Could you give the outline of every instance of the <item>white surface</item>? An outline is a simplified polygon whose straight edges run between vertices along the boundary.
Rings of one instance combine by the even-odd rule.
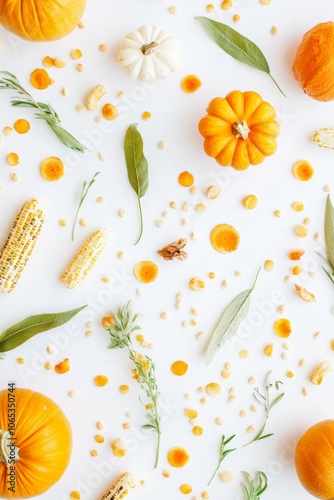
[[[32,94],[56,107],[65,127],[81,140],[90,139],[91,152],[83,157],[62,146],[42,122],[34,121],[32,111],[9,107],[10,90],[0,92],[0,129],[21,117],[29,118],[32,130],[25,136],[2,137],[0,181],[0,233],[4,237],[22,203],[35,195],[47,214],[47,221],[32,257],[14,293],[0,296],[1,331],[27,316],[38,313],[62,311],[85,304],[89,307],[65,327],[40,335],[8,354],[1,364],[1,388],[11,381],[44,393],[58,402],[71,421],[74,437],[72,460],[64,476],[40,500],[66,500],[73,489],[81,489],[82,499],[97,500],[123,471],[128,470],[147,482],[133,493],[133,499],[168,500],[182,498],[179,485],[188,482],[193,486],[193,497],[208,489],[211,499],[242,500],[241,471],[265,470],[271,483],[262,498],[306,500],[311,497],[300,485],[293,466],[293,450],[297,439],[311,424],[333,416],[333,372],[318,388],[307,382],[314,365],[331,357],[333,289],[315,258],[315,249],[321,244],[326,194],[322,188],[333,183],[333,151],[317,148],[309,139],[318,127],[333,126],[334,103],[320,103],[305,96],[292,76],[291,67],[302,34],[318,22],[331,20],[333,12],[332,0],[316,2],[274,0],[270,6],[261,6],[258,0],[235,1],[233,10],[225,12],[216,1],[214,13],[207,14],[204,1],[178,2],[176,16],[167,11],[173,3],[159,0],[89,1],[83,20],[86,27],[55,43],[27,43],[0,29],[2,47],[1,69],[12,71]],[[241,173],[222,168],[204,153],[197,125],[211,99],[235,89],[257,91],[276,108],[281,126],[278,151],[264,163]],[[103,315],[131,299],[143,317],[141,323],[146,340],[154,343],[154,349],[144,351],[154,358],[164,411],[160,464],[154,471],[155,436],[139,431],[146,418],[138,400],[139,388],[132,379],[126,352],[107,350],[108,336],[99,325]],[[130,80],[116,58],[121,37],[145,23],[155,23],[176,34],[182,44],[182,62],[179,70],[163,81],[149,86]],[[256,271],[267,258],[275,261],[274,272],[261,271],[250,312],[258,311],[259,324],[246,338],[224,348],[207,368],[204,364],[204,352],[214,324],[229,301],[253,282]],[[217,47],[194,16],[203,15],[227,23],[258,44],[266,56],[274,76],[288,97],[283,97],[268,76],[234,60]],[[142,201],[145,225],[142,241],[133,247],[138,228],[136,198],[128,183],[122,144],[125,130],[132,123],[138,123],[149,165],[150,187]],[[103,225],[111,229],[111,243],[82,287],[70,291],[59,282],[59,276],[90,232]],[[249,424],[259,428],[263,416],[262,407],[254,414],[250,409],[253,387],[247,380],[253,375],[261,386],[269,370],[273,370],[272,380],[284,380],[285,399],[272,411],[267,430],[275,436],[245,448],[240,447],[251,438],[245,431]],[[117,103],[121,114],[105,133],[95,119],[99,112],[76,112],[75,107],[83,102],[87,91],[100,82],[109,90],[103,101]],[[231,255],[218,255],[209,244],[209,231],[220,222],[234,224],[242,236],[239,250]],[[48,70],[56,83],[43,92],[30,87],[29,76],[46,55],[66,57],[66,68]],[[236,433],[237,451],[227,457],[220,469],[233,472],[234,480],[224,485],[217,476],[209,488],[205,487],[216,465],[222,432],[227,436]],[[61,182],[48,183],[39,176],[39,162],[51,154],[64,159],[69,169]],[[89,180],[96,171],[102,171],[79,214],[87,220],[87,227],[77,226],[74,244],[69,235],[83,180]],[[170,480],[162,477],[168,450],[177,444],[186,447],[192,456],[186,468],[173,470]],[[155,251],[180,237],[188,237],[188,261],[164,262]],[[276,307],[285,305],[284,317],[290,318],[293,330],[286,359],[281,359],[283,341],[274,335],[272,325],[279,316]],[[139,260],[154,260],[160,267],[159,280],[149,285],[138,285],[131,270]],[[305,248],[304,273],[287,284],[283,279],[293,267],[286,254],[293,248]],[[315,168],[315,178],[303,184],[293,177],[291,168],[296,159],[307,158]],[[222,384],[222,396],[201,406],[197,388],[213,380]],[[185,94],[180,88],[180,80],[189,73],[198,74],[204,85],[194,94]],[[109,443],[123,434],[129,441],[129,451],[124,459],[114,460]],[[186,406],[199,410],[198,423],[204,427],[204,435],[195,438],[183,411]],[[178,174],[185,169],[194,173],[198,194],[192,195],[177,183]],[[61,376],[42,367],[46,361],[57,362],[67,357],[71,360],[71,371]],[[317,303],[303,303],[293,291],[293,282],[301,283],[316,295]],[[187,375],[178,379],[170,373],[170,364],[180,358],[190,363]],[[192,276],[204,276],[208,288],[202,293],[191,292],[187,283]],[[306,217],[311,219],[309,236],[303,240],[294,236],[294,227]],[[255,192],[260,202],[254,211],[246,211],[241,204],[243,196]],[[79,73],[68,53],[74,48],[82,49],[84,72]],[[219,183],[223,192],[216,201],[206,200],[205,189],[212,183]],[[268,313],[259,312],[259,306],[272,297],[274,289],[281,297]],[[109,386],[99,389],[93,385],[94,376],[101,373],[110,376]],[[96,421],[103,421],[105,444],[95,444]],[[199,308],[198,325],[182,327],[182,321],[191,321],[190,307]],[[10,150],[19,153],[21,161],[15,169],[5,162]],[[232,363],[232,377],[225,381],[220,375],[225,362]],[[266,358],[262,352],[265,344],[275,343],[274,357]],[[133,412],[130,432],[121,428],[127,411]],[[192,209],[199,200],[207,205],[206,213],[198,216]],[[294,213],[290,204],[298,199],[305,203],[304,212]],[[175,294],[182,291],[184,299],[180,310],[174,309]],[[125,91],[128,101],[122,108],[117,100],[118,91]],[[162,229],[154,224],[167,209],[169,214]],[[119,395],[118,386],[125,383],[132,387],[128,395]],[[85,337],[86,321],[93,321],[93,336]],[[229,388],[236,388],[237,401],[228,404]],[[250,349],[250,358],[240,359],[239,349]],[[145,122],[140,117],[144,110],[152,112],[152,119]],[[186,200],[192,208],[187,216],[180,208]],[[111,287],[100,280],[105,273],[112,278]],[[243,19],[236,26],[231,19],[236,12]],[[14,170],[21,178],[16,184],[9,177]],[[207,335],[199,342],[194,336],[203,329]],[[57,225],[60,218],[68,219],[67,229]],[[49,344],[56,346],[53,357],[45,351]],[[225,421],[221,428],[213,422],[218,415]],[[93,459],[88,452],[95,447],[100,455]],[[165,139],[167,148],[159,150],[156,144]],[[271,26],[278,26],[278,36],[270,35]],[[119,208],[127,211],[124,219],[116,215]],[[104,54],[98,50],[100,42],[109,48]],[[284,376],[287,369],[295,373],[293,380]],[[168,203],[175,199],[178,209],[171,210]],[[103,163],[97,156],[102,150],[107,156]],[[97,196],[105,196],[104,204],[95,203]],[[306,358],[305,368],[298,367],[299,359]],[[272,214],[277,208],[283,213],[280,219]],[[210,271],[217,273],[214,281],[207,278]],[[17,357],[24,357],[25,365],[17,365]],[[245,419],[238,416],[241,409],[248,411]],[[309,389],[309,397],[302,396],[302,387]],[[68,97],[61,96],[62,87],[68,88]],[[167,311],[168,320],[159,318],[162,311]],[[193,242],[190,237],[193,230],[199,237]],[[320,243],[313,239],[317,231],[321,235]],[[122,261],[116,257],[119,251],[125,252]],[[242,272],[240,278],[233,275],[236,268]],[[71,389],[77,394],[73,399],[67,395]],[[185,392],[191,394],[191,401],[184,399]],[[220,285],[227,278],[228,289]],[[138,287],[144,295],[137,297]],[[316,271],[312,278],[307,271]]]

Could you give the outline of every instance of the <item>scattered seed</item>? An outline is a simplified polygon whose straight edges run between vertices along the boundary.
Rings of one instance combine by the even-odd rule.
[[[245,349],[241,350],[239,353],[239,357],[243,359],[248,358],[250,354],[249,350]]]
[[[18,182],[19,180],[19,175],[17,173],[13,173],[10,175],[10,179],[15,182]]]
[[[215,424],[221,426],[219,425],[223,425],[223,423],[224,423],[222,418],[220,417],[216,417],[215,422]]]
[[[111,442],[111,447],[113,455],[117,457],[122,457],[126,455],[127,451],[126,445],[124,439],[122,438],[118,438]]]
[[[212,185],[208,187],[206,193],[207,197],[212,200],[217,198],[220,194],[221,190],[219,186],[216,185]]]
[[[274,212],[274,216],[279,218],[280,216],[281,218],[281,211],[279,210],[275,210]]]
[[[222,378],[227,379],[229,379],[230,378],[232,374],[230,370],[225,369],[225,371],[224,369],[221,373]]]
[[[229,10],[233,7],[233,3],[232,0],[223,0],[221,4],[222,9],[225,10]]]
[[[188,494],[192,492],[192,486],[189,484],[185,483],[185,484],[180,485],[180,489],[181,493],[186,494]]]
[[[55,57],[53,63],[54,67],[58,68],[59,69],[64,68],[66,65],[66,60],[60,57]]]
[[[194,277],[190,279],[189,284],[189,288],[194,291],[201,291],[205,289],[205,283],[203,279],[198,277]]]
[[[160,142],[159,140],[158,147],[160,150],[164,150],[166,147],[166,141],[162,140]]]
[[[208,394],[213,397],[216,397],[220,395],[222,391],[221,388],[220,384],[219,384],[215,382],[210,382],[212,383],[207,384],[205,388],[207,394]]]
[[[121,385],[119,388],[120,393],[121,391],[121,394],[126,394],[128,393],[130,389],[128,385],[124,384],[125,385]]]
[[[147,111],[144,111],[142,114],[142,119],[145,121],[149,120],[149,118],[150,120],[152,116],[151,112]]]
[[[7,155],[7,163],[11,166],[16,166],[20,163],[20,159],[18,154],[14,152],[12,152]]]
[[[264,263],[264,269],[267,271],[272,271],[274,268],[274,261],[270,260],[266,260]]]
[[[273,35],[277,35],[279,31],[278,27],[274,26],[271,28],[271,34]]]
[[[104,52],[107,50],[107,46],[106,45],[102,43],[102,44],[99,45],[99,51]]]
[[[193,427],[192,432],[195,436],[201,436],[203,433],[204,432],[202,427],[197,425]]]
[[[71,49],[70,55],[71,59],[76,60],[80,59],[82,56],[82,51],[79,49],[73,49],[72,51]]]
[[[195,205],[195,210],[197,214],[201,214],[205,212],[207,207],[204,204],[200,203]]]
[[[307,226],[303,224],[300,224],[296,226],[294,231],[297,236],[303,238],[307,236],[309,231]]]
[[[238,14],[234,14],[232,19],[234,20],[232,21],[236,23],[241,21],[241,16]]]
[[[93,457],[99,456],[98,455],[98,451],[94,449],[90,451],[90,455]]]
[[[234,476],[231,472],[227,471],[222,471],[219,475],[220,480],[224,483],[227,483],[233,480]]]
[[[299,201],[296,201],[292,203],[292,208],[297,212],[299,212],[303,210],[304,209],[304,205],[303,203]]]

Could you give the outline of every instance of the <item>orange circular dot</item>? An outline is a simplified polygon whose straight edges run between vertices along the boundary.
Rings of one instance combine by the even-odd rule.
[[[193,174],[189,173],[188,171],[184,171],[179,174],[178,179],[179,184],[183,187],[189,187],[193,185],[194,183],[194,178]]]
[[[30,123],[25,119],[18,119],[14,124],[14,128],[18,133],[23,134],[27,133],[30,129]]]
[[[188,369],[188,364],[185,362],[181,360],[177,360],[179,361],[175,361],[171,366],[171,370],[174,375],[181,376],[185,375]]]

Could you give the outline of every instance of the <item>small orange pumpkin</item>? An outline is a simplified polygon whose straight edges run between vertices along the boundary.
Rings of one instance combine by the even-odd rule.
[[[218,97],[213,99],[208,106],[207,115],[199,121],[199,132],[205,138],[204,147],[206,154],[214,158],[221,166],[231,166],[238,170],[245,170],[250,164],[255,165],[261,163],[267,156],[271,155],[276,151],[277,145],[276,138],[279,133],[279,124],[276,120],[276,113],[273,107],[262,99],[260,95],[253,91],[242,92],[235,89],[224,98]]]
[[[5,499],[22,498],[29,498],[43,493],[58,481],[68,466],[72,448],[72,435],[70,423],[58,405],[46,396],[28,389],[15,388],[12,390],[8,388],[0,392],[0,497]]]
[[[82,16],[85,8],[86,0],[0,0],[0,24],[9,31],[22,38],[31,41],[52,41],[62,38],[67,35],[76,27]]]
[[[334,420],[324,420],[310,427],[300,438],[295,451],[295,465],[297,474],[300,481],[304,488],[311,494],[317,498],[325,500],[330,500],[334,498]]]
[[[328,101],[334,99],[334,63],[333,59],[334,45],[334,22],[327,22],[318,24],[305,33],[298,48],[292,69],[294,76],[306,94],[312,98],[321,101]]]

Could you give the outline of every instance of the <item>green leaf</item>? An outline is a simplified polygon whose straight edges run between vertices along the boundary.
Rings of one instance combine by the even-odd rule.
[[[327,195],[325,214],[324,228],[325,236],[326,249],[327,257],[332,269],[334,269],[334,210],[333,206],[331,202],[330,195]]]
[[[277,83],[271,75],[269,65],[264,55],[256,44],[227,25],[210,19],[205,17],[195,17],[201,22],[203,26],[220,48],[235,59],[245,64],[268,74],[274,82],[282,94],[285,96]]]
[[[258,271],[254,282],[252,288],[249,289],[242,292],[234,298],[226,308],[221,317],[214,331],[206,353],[205,361],[207,366],[211,361],[220,348],[231,338],[235,335],[242,321],[246,318],[250,304],[250,297],[256,283],[259,272]]]
[[[70,320],[78,313],[87,306],[86,305],[66,312],[51,314],[41,314],[28,317],[4,331],[0,336],[0,353],[9,351],[19,346],[37,334],[54,328],[62,325]]]
[[[128,127],[125,137],[124,144],[124,150],[127,169],[129,182],[137,196],[140,219],[140,232],[135,244],[140,240],[143,230],[143,219],[140,199],[144,196],[149,186],[148,173],[148,163],[143,152],[143,141],[141,135],[137,129],[137,124],[133,124]]]

